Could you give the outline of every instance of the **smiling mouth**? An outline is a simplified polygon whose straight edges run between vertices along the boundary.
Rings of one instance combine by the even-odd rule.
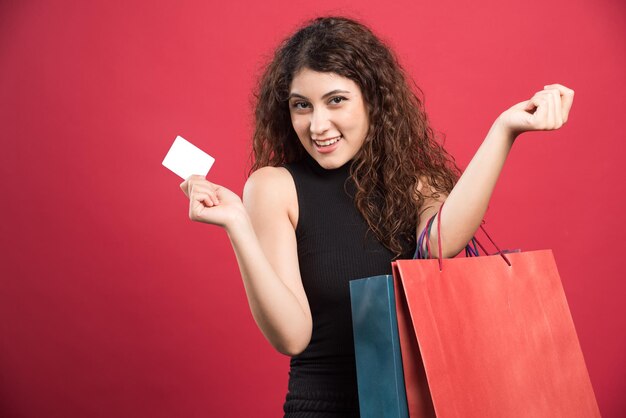
[[[326,140],[321,141],[319,140],[313,140],[317,146],[322,147],[324,147],[332,145],[339,141],[342,137],[342,135],[340,135],[340,136]]]

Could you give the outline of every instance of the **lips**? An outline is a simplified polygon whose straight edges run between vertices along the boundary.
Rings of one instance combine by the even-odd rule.
[[[324,139],[313,139],[316,145],[321,146],[319,147],[329,146],[333,144],[332,140],[333,141],[337,140],[337,141],[342,138],[342,135],[338,135],[340,136],[326,138]]]
[[[330,141],[330,144],[325,146],[320,144],[320,142],[324,143],[324,141],[319,141],[313,140],[314,149],[321,154],[329,154],[333,152],[342,144],[341,139],[344,137],[340,136],[333,138],[329,138],[325,141]]]

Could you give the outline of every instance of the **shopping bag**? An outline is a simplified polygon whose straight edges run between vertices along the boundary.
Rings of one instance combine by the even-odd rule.
[[[548,250],[508,253],[498,250],[498,254],[463,258],[398,260],[392,263],[395,288],[397,317],[409,412],[411,417],[423,417],[423,399],[430,395],[437,418],[470,417],[490,418],[601,417],[552,252]],[[442,254],[442,230],[438,229],[438,254]],[[427,382],[420,379],[421,367],[425,373]],[[429,251],[428,241],[424,247]],[[423,249],[418,242],[418,251]]]
[[[359,402],[361,418],[408,418],[408,413],[396,316],[395,298],[393,284],[393,275],[382,275],[361,279],[351,280],[349,284],[350,291]]]

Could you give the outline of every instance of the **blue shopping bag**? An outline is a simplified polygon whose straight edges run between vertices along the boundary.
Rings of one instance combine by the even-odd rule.
[[[395,299],[392,275],[382,275],[350,281],[350,291],[359,401],[361,418],[409,418],[396,314]]]

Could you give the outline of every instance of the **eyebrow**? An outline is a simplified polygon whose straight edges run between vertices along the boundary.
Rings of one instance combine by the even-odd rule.
[[[339,93],[351,93],[348,91],[338,89],[336,89],[325,94],[320,98],[323,99],[331,95]],[[292,97],[297,97],[302,99],[309,100],[308,98],[304,96],[297,93],[291,93],[288,98],[289,101]]]

